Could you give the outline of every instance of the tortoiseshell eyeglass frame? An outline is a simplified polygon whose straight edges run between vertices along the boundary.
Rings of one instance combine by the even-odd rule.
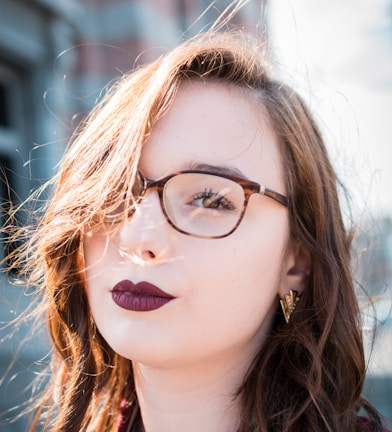
[[[239,226],[243,218],[251,195],[257,193],[261,194],[271,199],[286,207],[290,206],[288,197],[255,182],[239,177],[218,173],[212,171],[200,170],[195,169],[193,170],[185,170],[176,172],[158,180],[151,180],[144,176],[142,172],[138,170],[134,185],[132,189],[133,194],[136,199],[136,203],[140,202],[143,197],[149,189],[156,189],[158,194],[162,211],[167,221],[174,229],[183,234],[198,238],[217,239],[226,237],[233,233]],[[200,174],[221,177],[234,182],[241,186],[244,192],[244,198],[243,207],[236,225],[228,232],[224,234],[215,236],[209,236],[191,233],[181,229],[175,225],[170,218],[166,210],[164,200],[164,189],[167,182],[173,178],[183,174]]]

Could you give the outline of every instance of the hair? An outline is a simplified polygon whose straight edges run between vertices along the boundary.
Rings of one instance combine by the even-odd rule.
[[[122,401],[126,399],[132,412],[138,409],[130,360],[123,358],[112,350],[96,328],[90,313],[85,293],[82,253],[83,230],[88,225],[96,223],[124,196],[131,197],[130,187],[136,172],[142,148],[155,124],[167,111],[184,81],[199,80],[221,82],[244,89],[254,97],[255,103],[266,115],[279,140],[283,163],[286,189],[290,201],[289,210],[291,235],[310,253],[312,266],[308,284],[288,326],[278,310],[269,336],[253,360],[241,386],[236,394],[241,410],[239,432],[272,431],[292,432],[313,431],[359,431],[358,410],[363,406],[375,420],[376,430],[382,431],[377,413],[361,396],[365,374],[365,366],[360,317],[351,266],[351,233],[344,225],[339,202],[339,182],[329,160],[321,134],[303,100],[293,89],[273,77],[265,47],[238,33],[211,31],[192,38],[152,63],[126,74],[108,90],[103,99],[77,129],[63,158],[59,173],[53,180],[51,198],[35,231],[14,265],[27,262],[24,272],[30,285],[37,286],[42,293],[49,332],[54,345],[51,382],[39,403],[40,408],[34,424],[40,416],[46,417],[44,429],[58,432],[103,430],[115,431]]]

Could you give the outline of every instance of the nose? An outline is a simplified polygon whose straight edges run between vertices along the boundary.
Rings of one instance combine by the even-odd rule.
[[[155,263],[165,260],[169,255],[169,244],[168,238],[171,228],[165,218],[161,208],[157,191],[153,190],[149,190],[138,205],[132,216],[119,230],[119,250],[121,255],[130,259],[138,263]]]

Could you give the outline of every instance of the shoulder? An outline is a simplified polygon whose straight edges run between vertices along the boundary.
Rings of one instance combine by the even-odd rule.
[[[357,426],[361,431],[366,432],[373,432],[377,431],[375,422],[371,419],[368,417],[363,417],[361,416],[357,418]],[[392,432],[388,429],[384,427],[382,432]]]
[[[126,399],[124,399],[121,404],[120,409],[120,413],[117,419],[117,423],[116,432],[127,432],[129,429],[133,409],[132,405],[128,403]]]
[[[125,399],[121,403],[120,409],[120,413],[117,419],[117,423],[116,432],[128,432],[132,430],[145,430],[141,427],[142,423],[140,414],[140,410],[137,402],[131,403]]]

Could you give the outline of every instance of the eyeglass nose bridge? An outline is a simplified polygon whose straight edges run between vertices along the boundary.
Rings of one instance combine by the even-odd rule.
[[[141,187],[135,195],[136,201],[139,205],[150,189],[157,191],[161,210],[166,219],[168,219],[167,213],[164,207],[163,196],[163,192],[165,184],[165,181],[161,180],[152,180],[144,176],[142,172],[138,171],[137,175],[141,181]]]
[[[157,190],[159,197],[161,197],[165,184],[166,183],[161,180],[152,180],[146,177],[139,171],[138,170],[138,175],[139,177],[142,181],[142,187],[140,191],[138,193],[138,198],[143,198],[146,194],[149,189],[153,189]]]

